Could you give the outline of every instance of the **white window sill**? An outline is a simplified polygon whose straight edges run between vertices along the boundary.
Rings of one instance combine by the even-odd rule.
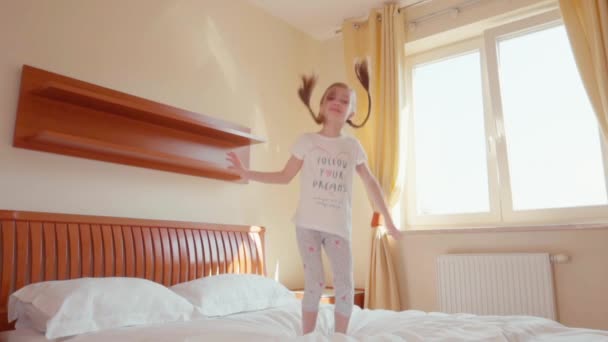
[[[442,227],[436,227],[414,228],[400,231],[402,235],[440,234],[449,233],[484,233],[507,232],[520,232],[543,231],[581,230],[596,229],[604,229],[608,230],[608,223],[584,223],[582,224],[556,224],[512,226],[491,226],[469,227],[454,227],[450,228]]]

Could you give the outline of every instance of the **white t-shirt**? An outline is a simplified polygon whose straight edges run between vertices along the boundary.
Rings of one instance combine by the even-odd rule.
[[[291,151],[293,156],[304,161],[301,170],[300,183],[300,198],[298,207],[293,220],[297,226],[336,234],[350,241],[352,221],[352,181],[356,166],[365,162],[367,158],[362,146],[357,139],[348,136],[328,137],[315,133],[306,133],[299,137]]]

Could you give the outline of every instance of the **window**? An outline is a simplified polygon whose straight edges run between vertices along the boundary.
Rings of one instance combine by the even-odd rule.
[[[410,225],[488,225],[522,223],[547,223],[580,222],[608,218],[607,173],[607,150],[578,72],[565,29],[556,11],[485,31],[483,37],[409,57],[408,77],[412,114],[409,130],[408,197],[405,201]]]
[[[499,74],[509,171],[514,210],[553,208],[563,208],[606,204],[607,200],[601,148],[601,137],[598,133],[598,125],[578,73],[574,58],[570,49],[565,28],[561,25],[516,37],[502,40],[498,42],[499,64]]]
[[[489,199],[485,147],[485,134],[483,124],[483,103],[479,52],[476,51],[415,67],[412,72],[414,81],[413,97],[416,101],[414,129],[416,164],[417,214],[446,214],[483,212],[489,210]]]

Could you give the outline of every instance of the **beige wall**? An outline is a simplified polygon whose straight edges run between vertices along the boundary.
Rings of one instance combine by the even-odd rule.
[[[49,1],[27,0],[0,0],[0,187],[0,209],[10,209],[145,218],[262,225],[267,227],[268,264],[269,275],[273,275],[276,263],[280,261],[280,280],[293,287],[302,286],[303,279],[290,218],[296,205],[297,181],[288,186],[272,186],[257,184],[242,185],[208,179],[13,148],[12,139],[18,95],[21,64],[28,64],[146,98],[220,118],[251,127],[254,133],[269,140],[252,148],[252,166],[257,169],[270,170],[281,168],[288,157],[288,148],[301,131],[314,128],[303,107],[297,101],[298,74],[318,65],[319,44],[286,24],[243,2],[217,0],[195,1],[137,0],[98,0],[94,1],[60,0]]]

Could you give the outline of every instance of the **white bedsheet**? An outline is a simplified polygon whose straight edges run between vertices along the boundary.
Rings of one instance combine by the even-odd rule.
[[[108,342],[145,341],[158,342],[162,341],[173,342],[218,341],[244,341],[248,342],[267,341],[282,341],[296,338],[301,333],[300,322],[300,301],[295,299],[291,304],[281,307],[246,313],[236,314],[219,318],[198,319],[193,321],[135,327],[127,327],[80,335],[74,337],[55,340],[69,342]],[[20,330],[0,334],[0,341],[13,342],[37,342],[48,341],[42,334],[29,330]],[[331,305],[323,305],[320,309],[320,323],[318,328],[326,334],[333,329],[332,310]]]
[[[512,341],[521,342],[528,341],[543,342],[547,341],[564,342],[608,342],[608,331],[568,328],[558,323],[543,318],[516,316],[507,317],[499,316],[452,315],[437,313],[427,313],[412,310],[400,312],[377,310],[362,310],[356,309],[353,313],[348,336],[331,333],[333,325],[333,308],[329,305],[321,305],[316,333],[300,337],[300,302],[295,300],[292,304],[279,308],[233,315],[216,319],[208,319],[151,326],[122,328],[57,340],[68,342],[76,342],[171,341],[191,342],[216,341],[295,341],[308,342],[312,341],[335,342],[370,341],[374,342],[395,341]],[[13,342],[38,342],[47,341],[42,334],[27,330],[0,333],[0,341]]]

